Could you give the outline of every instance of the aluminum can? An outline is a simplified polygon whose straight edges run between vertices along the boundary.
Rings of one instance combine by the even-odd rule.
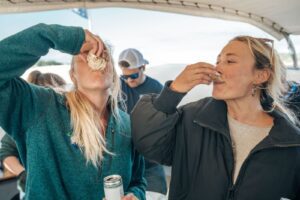
[[[118,175],[111,175],[104,178],[104,187],[105,199],[108,200],[121,200],[121,199],[124,195],[123,183],[122,182],[122,177]]]

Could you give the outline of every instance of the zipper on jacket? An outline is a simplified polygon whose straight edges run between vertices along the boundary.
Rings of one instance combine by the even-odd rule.
[[[101,163],[99,167],[98,168],[98,172],[97,181],[99,181],[98,178],[101,177],[103,170],[104,166],[103,162],[105,161],[101,161]],[[112,145],[111,152],[114,152],[114,145],[115,141],[114,141],[115,139],[114,128],[111,128],[112,141]],[[112,155],[110,155],[108,154],[109,159],[108,162],[107,169],[109,170],[111,168],[112,160]]]
[[[230,135],[229,137],[224,134],[227,139],[228,142],[230,146],[230,150],[232,162],[230,163],[231,167],[230,178],[230,187],[228,193],[228,198],[229,200],[233,200],[234,198],[235,186],[233,178],[234,171],[235,169],[235,164],[234,166],[235,161],[234,156],[233,147]]]
[[[115,140],[115,132],[114,128],[111,128],[112,141],[112,145],[111,152],[113,153],[114,152]],[[112,168],[111,167],[112,161],[112,155],[109,155],[109,163],[108,167],[109,165],[108,169]]]
[[[235,188],[231,187],[228,192],[227,198],[225,199],[229,200],[233,200],[234,198],[234,189]]]
[[[96,179],[97,184],[99,181],[103,181],[99,178],[102,176],[103,168],[104,166],[102,161],[101,163],[98,167],[97,169],[98,171],[98,177],[97,175]]]

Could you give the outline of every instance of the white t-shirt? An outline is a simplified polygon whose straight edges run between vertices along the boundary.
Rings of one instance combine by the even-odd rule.
[[[268,135],[272,127],[273,126],[264,127],[260,127],[244,124],[234,119],[228,115],[227,114],[231,140],[232,140],[232,144],[234,157],[234,174],[233,179],[235,183],[241,167],[243,163],[249,154],[252,149]]]

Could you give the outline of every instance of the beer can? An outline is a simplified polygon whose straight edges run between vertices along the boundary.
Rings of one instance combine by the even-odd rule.
[[[123,183],[122,182],[122,177],[118,175],[111,175],[104,178],[104,187],[105,199],[108,200],[121,200],[121,199],[124,195]]]

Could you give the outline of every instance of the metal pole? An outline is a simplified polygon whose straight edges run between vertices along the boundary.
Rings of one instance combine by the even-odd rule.
[[[87,14],[88,18],[88,28],[91,33],[92,31],[92,25],[91,12],[88,11],[88,9],[86,9]]]
[[[285,32],[283,32],[283,35],[287,42],[289,51],[293,61],[293,66],[295,69],[299,69],[298,64],[297,55],[296,50],[292,41],[290,38],[290,34],[289,34]]]

